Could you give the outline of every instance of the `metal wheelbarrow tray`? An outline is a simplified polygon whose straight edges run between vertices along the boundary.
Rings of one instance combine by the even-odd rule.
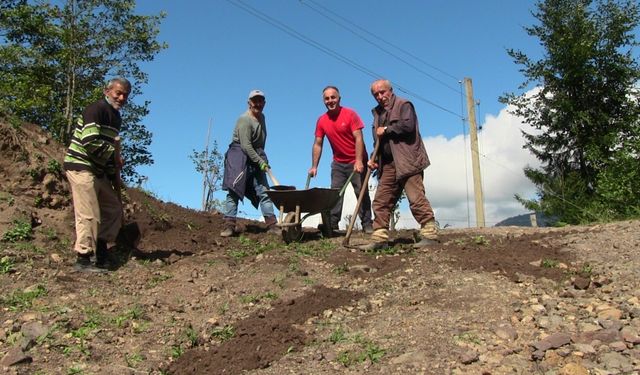
[[[301,240],[302,236],[302,221],[313,214],[321,213],[323,223],[322,232],[324,236],[329,237],[333,234],[330,223],[330,212],[344,191],[344,189],[332,188],[312,188],[303,190],[268,190],[267,195],[279,209],[280,214],[278,226],[281,226],[283,240],[287,243]],[[300,213],[306,213],[302,219]]]

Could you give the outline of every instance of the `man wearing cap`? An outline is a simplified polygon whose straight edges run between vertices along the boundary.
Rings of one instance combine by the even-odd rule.
[[[323,101],[327,109],[325,113],[319,117],[316,123],[314,143],[312,147],[312,166],[307,173],[314,178],[317,174],[317,168],[321,157],[324,137],[327,136],[333,152],[333,160],[331,164],[331,188],[342,188],[351,176],[351,184],[357,196],[360,192],[365,177],[364,173],[367,157],[362,132],[364,125],[362,120],[354,110],[340,106],[341,97],[338,88],[334,86],[328,86],[323,89]],[[363,231],[369,234],[373,233],[371,213],[371,204],[369,195],[365,194],[358,213],[362,225]],[[341,219],[343,200],[341,195],[331,211],[331,222],[324,225],[331,225],[332,231],[337,231]]]
[[[267,136],[267,132],[263,110],[266,103],[264,92],[257,90],[253,90],[249,93],[248,102],[248,110],[240,116],[236,123],[233,133],[232,141],[225,155],[225,163],[222,189],[227,191],[224,207],[224,213],[225,229],[219,234],[223,237],[229,237],[235,234],[236,219],[238,207],[238,201],[247,196],[256,209],[259,205],[269,233],[279,234],[276,225],[277,221],[274,212],[273,204],[266,192],[269,188],[265,171],[269,168],[267,156],[264,151]]]

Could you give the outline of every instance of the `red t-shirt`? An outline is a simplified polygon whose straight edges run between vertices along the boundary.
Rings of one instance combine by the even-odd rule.
[[[330,143],[333,153],[333,160],[339,163],[355,163],[355,140],[353,132],[364,128],[364,124],[356,112],[346,107],[341,107],[339,114],[335,118],[329,116],[327,112],[318,118],[316,126],[315,136],[321,138],[326,135]]]

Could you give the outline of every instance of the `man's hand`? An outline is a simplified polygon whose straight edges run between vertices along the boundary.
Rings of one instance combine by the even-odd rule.
[[[356,160],[354,164],[354,171],[358,173],[362,173],[364,170],[364,165],[362,161]]]
[[[386,128],[387,127],[379,126],[376,129],[376,134],[378,137],[382,137],[385,134]]]
[[[308,172],[308,176],[309,175],[312,177],[316,177],[317,173],[317,167],[311,167]]]
[[[261,171],[267,171],[265,170],[270,169],[270,166],[265,162],[260,162],[259,167]]]
[[[372,170],[376,170],[378,167],[379,166],[378,163],[374,162],[373,160],[369,160],[367,164],[370,169]]]

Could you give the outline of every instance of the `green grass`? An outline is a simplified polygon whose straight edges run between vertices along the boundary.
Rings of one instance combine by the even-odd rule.
[[[476,345],[480,345],[481,344],[481,340],[480,339],[477,335],[472,332],[465,332],[458,335],[454,335],[454,340],[459,341],[476,344]]]
[[[14,268],[15,264],[13,259],[8,256],[6,256],[0,259],[0,274],[6,274],[14,270]]]
[[[364,362],[368,360],[373,363],[377,362],[386,354],[386,350],[383,349],[375,343],[359,334],[349,337],[341,327],[337,327],[331,334],[328,340],[334,344],[349,342],[356,344],[356,347],[352,349],[341,351],[337,357],[337,361],[346,367],[349,367],[356,364]]]
[[[343,327],[337,327],[331,334],[329,337],[329,341],[334,344],[335,344],[346,341],[347,337],[345,331],[341,328]]]
[[[27,241],[33,239],[33,230],[29,221],[22,219],[17,219],[13,221],[13,225],[8,231],[4,233],[2,237],[2,241],[7,242],[12,242]]]
[[[560,263],[558,260],[550,259],[543,259],[541,262],[541,266],[544,268],[556,268],[559,264]]]
[[[217,327],[212,331],[211,336],[214,337],[223,342],[229,340],[235,336],[235,328],[231,325],[226,325],[222,327]]]
[[[46,288],[42,285],[38,285],[33,288],[31,288],[19,291],[15,291],[5,297],[0,298],[0,302],[10,310],[13,311],[19,311],[24,310],[29,308],[33,305],[33,301],[39,297],[43,296],[47,294]]]

